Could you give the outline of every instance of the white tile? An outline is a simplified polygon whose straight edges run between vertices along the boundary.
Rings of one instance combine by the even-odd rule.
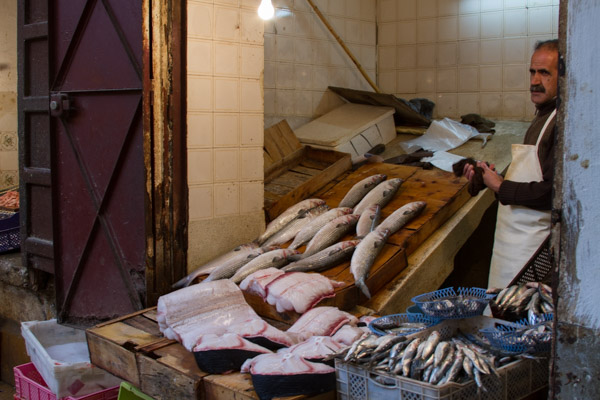
[[[416,93],[417,86],[416,82],[417,82],[417,70],[398,70],[397,73],[396,85],[396,89],[393,93]]]
[[[276,55],[275,60],[280,61],[293,61],[294,57],[294,38],[278,35],[276,37]]]
[[[187,154],[188,183],[192,184],[213,183],[213,152],[210,150],[196,150],[190,149]]]
[[[553,0],[527,0],[527,5],[529,8],[534,7],[553,5]]]
[[[241,112],[263,112],[264,108],[263,103],[262,86],[259,80],[241,80],[241,88],[240,92],[241,100]]]
[[[346,35],[344,38],[346,43],[361,43],[361,22],[357,20],[345,20],[346,28]]]
[[[376,58],[377,50],[375,46],[361,46],[360,57],[359,59],[364,69],[376,69]]]
[[[212,185],[206,185],[202,186],[189,186],[189,220],[207,219],[213,217],[213,189]]]
[[[383,45],[392,45],[396,44],[396,26],[397,24],[392,22],[393,23],[384,23],[378,24],[378,44]],[[398,29],[405,28],[398,24]]]
[[[479,13],[481,8],[480,3],[480,0],[465,0],[461,0],[459,4],[459,13],[462,14]],[[481,0],[483,2],[487,1],[485,0]]]
[[[437,75],[436,92],[457,92],[457,68],[452,68],[446,69],[439,68],[437,71]]]
[[[261,0],[240,0],[240,4],[242,7],[251,8],[255,10],[257,9],[261,2]]]
[[[293,17],[293,29],[294,35],[309,38],[313,36],[311,20],[315,17],[313,14],[306,12],[294,12]]]
[[[379,49],[379,64],[378,64],[380,71],[394,69],[396,65],[396,46],[380,46]]]
[[[417,5],[417,18],[432,18],[437,17],[437,0],[418,0]]]
[[[445,93],[437,95],[436,107],[434,110],[437,114],[438,119],[439,118],[445,117],[456,118],[458,115],[457,93]]]
[[[213,34],[213,29],[214,11],[212,5],[195,3],[190,2],[187,9],[187,33],[189,37],[212,38]]]
[[[456,41],[458,33],[458,24],[456,16],[446,17],[438,18],[437,23],[437,38],[438,42],[452,41]]]
[[[187,100],[188,110],[201,110],[211,111],[213,108],[213,79],[204,77],[188,76],[187,81]]]
[[[503,87],[502,80],[502,66],[499,65],[495,66],[480,66],[480,91],[501,91]]]
[[[214,138],[215,147],[237,147],[240,145],[239,132],[239,114],[235,113],[231,113],[223,114],[215,113],[214,117],[215,133],[215,140]]]
[[[376,46],[376,23],[370,22],[365,22],[361,21],[360,25],[361,35],[360,41],[362,44]]]
[[[331,15],[341,16],[344,17],[346,12],[345,11],[345,0],[329,0],[328,5],[328,13]]]
[[[482,39],[489,38],[499,38],[503,37],[503,28],[504,14],[501,10],[500,12],[487,12],[481,14],[481,23],[480,36]]]
[[[328,74],[329,70],[328,67],[312,67],[312,90],[325,90],[328,85]]]
[[[215,5],[216,4],[219,4],[233,6],[237,6],[239,5],[239,1],[237,0],[214,0]]]
[[[527,35],[527,9],[515,9],[513,10],[506,10],[504,13],[504,37],[517,36],[523,36]]]
[[[458,55],[459,65],[478,65],[480,62],[480,41],[460,41],[459,44]]]
[[[215,39],[236,41],[239,40],[240,34],[240,16],[239,11],[231,8],[216,7],[214,8],[215,18]]]
[[[277,63],[266,61],[264,65],[264,77],[263,81],[265,89],[266,88],[275,88],[276,86],[276,69]]]
[[[427,43],[436,41],[436,19],[421,19],[417,21],[417,43]]]
[[[503,93],[503,117],[524,119],[525,113],[526,93]]]
[[[350,18],[354,18],[357,19],[361,17],[360,10],[361,9],[360,4],[362,0],[347,0],[346,3],[346,16]]]
[[[428,44],[426,45],[419,45],[417,48],[417,63],[418,67],[435,67],[436,52],[436,48],[435,44]]]
[[[480,93],[480,113],[483,117],[490,118],[502,117],[502,93]]]
[[[396,65],[397,68],[412,68],[416,67],[417,63],[417,47],[414,45],[408,45],[406,46],[397,46],[396,49],[397,50]]]
[[[313,37],[314,38],[328,40],[331,34],[327,28],[323,23],[318,17],[314,16],[311,20],[311,29]]]
[[[460,1],[461,0],[438,0],[438,16],[458,15],[458,5]]]
[[[218,78],[214,80],[215,90],[215,98],[214,102],[215,106],[215,110],[222,111],[239,111],[239,81],[236,79],[222,79]]]
[[[547,7],[531,8],[528,11],[529,35],[546,34],[551,34],[553,31],[553,9],[552,5]]]
[[[502,64],[502,40],[498,39],[494,39],[492,40],[481,40],[480,60],[481,64]]]
[[[457,43],[444,43],[437,45],[437,56],[436,58],[438,66],[449,66],[456,65],[457,63],[458,52]]]
[[[528,88],[527,73],[527,68],[525,64],[519,65],[503,65],[503,87],[505,91],[510,91],[525,90]]]
[[[265,35],[266,34],[277,34],[275,25],[276,21],[272,18],[272,19],[264,21],[263,27]]]
[[[559,6],[555,6],[553,7],[552,26],[552,33],[556,35],[558,34],[559,26]]]
[[[480,14],[468,14],[466,15],[461,15],[459,18],[459,40],[478,39],[480,35]]]
[[[460,67],[458,70],[458,92],[475,92],[479,91],[479,66],[473,66],[471,67]]]
[[[395,93],[396,89],[396,71],[391,70],[389,71],[382,71],[377,74],[377,84],[380,89],[385,93]]]
[[[275,33],[278,35],[292,35],[296,33],[295,20],[294,13],[287,9],[275,9],[275,15],[271,21],[274,21]]]
[[[187,72],[191,74],[212,74],[213,70],[213,57],[212,42],[198,41],[199,40],[187,39]]]
[[[312,91],[304,91],[296,90],[294,93],[294,107],[295,115],[301,116],[312,117]]]
[[[417,0],[398,0],[397,12],[398,20],[408,20],[417,18]]]
[[[516,8],[526,8],[526,0],[504,0],[504,7],[505,9]]]
[[[458,93],[457,97],[458,109],[458,115],[460,116],[472,113],[480,114],[480,106],[479,93]]]
[[[233,43],[215,42],[215,75],[222,76],[238,76],[240,71],[240,65],[239,45]]]
[[[428,70],[420,69],[417,73],[417,92],[435,92],[435,70]]]
[[[239,180],[239,150],[237,149],[218,149],[214,151],[214,170],[215,182],[230,182]]]
[[[294,115],[294,90],[279,90],[276,92],[275,105],[275,110],[278,115],[285,116],[290,115]]]
[[[527,58],[528,54],[526,50],[527,42],[527,38],[513,38],[509,39],[505,39],[503,49],[503,59],[505,64],[523,63],[528,61]]]
[[[244,182],[240,184],[240,197],[241,201],[240,206],[240,212],[245,214],[246,213],[252,213],[261,212],[263,208],[264,202],[264,186],[262,182]]]
[[[360,13],[361,19],[364,19],[370,21],[376,21],[377,12],[376,7],[376,2],[374,1],[364,1],[364,0],[360,2]]]
[[[391,22],[396,20],[396,8],[397,0],[377,0],[378,12],[378,21],[385,22]]]
[[[346,86],[346,79],[345,68],[331,67],[329,68],[328,69],[328,81],[330,86],[333,86],[342,87]]]
[[[403,44],[417,44],[417,25],[415,21],[401,21],[393,25],[396,26],[397,24],[397,30],[396,43],[400,45]],[[380,44],[383,44],[381,34],[378,38]],[[388,42],[386,38],[386,43]]]
[[[313,40],[301,38],[295,38],[294,45],[294,58],[295,62],[305,63],[309,63],[309,64],[313,62],[313,50],[312,50],[314,42]]]
[[[278,63],[276,67],[276,89],[290,89],[294,88],[294,65],[290,63]]]
[[[493,11],[502,10],[503,8],[503,0],[483,0],[481,3],[481,12]]]
[[[344,18],[340,17],[329,17],[328,20],[333,29],[338,35],[341,38],[345,39],[346,37],[346,28],[345,24],[346,20]]]
[[[239,190],[239,183],[231,183],[229,184],[218,184],[214,185],[214,213],[216,217],[220,216],[235,215],[239,214],[240,207]]]
[[[294,1],[292,0],[272,0],[272,2],[273,6],[277,9],[279,9],[283,8],[291,10],[294,6]]]
[[[536,111],[537,111],[534,103],[531,101],[529,96],[526,96],[525,107],[525,120],[530,121],[534,118]]]
[[[330,42],[330,48],[329,52],[330,58],[330,65],[342,67],[343,66],[349,66],[352,62],[347,55],[344,50],[337,41],[335,42]]]
[[[264,132],[263,115],[259,114],[254,115],[248,114],[240,114],[241,142],[241,146],[255,146],[262,147],[264,140]]]
[[[277,55],[276,54],[276,35],[271,35],[265,34],[264,41],[264,53],[265,60],[276,60]]]
[[[294,74],[294,88],[307,90],[311,88],[312,84],[312,66],[304,64],[296,64],[293,66]]]
[[[202,113],[200,114],[187,112],[187,142],[188,148],[205,148],[213,146],[213,113]]]
[[[535,36],[531,36],[527,38],[528,42],[526,50],[527,56],[526,54],[527,60],[525,61],[530,62],[531,55],[533,54],[535,47],[538,42],[541,42],[557,38],[552,35],[537,35]]]
[[[265,115],[272,115],[276,113],[276,106],[275,102],[276,96],[276,90],[274,89],[265,89],[264,92],[264,111]]]
[[[254,148],[242,149],[240,151],[240,165],[241,177],[240,175],[241,181],[262,180],[264,176],[263,165],[263,149],[258,147]]]

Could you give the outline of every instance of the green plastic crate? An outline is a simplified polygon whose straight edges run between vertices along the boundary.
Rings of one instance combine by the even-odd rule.
[[[147,395],[142,392],[137,388],[129,383],[125,382],[121,382],[119,390],[118,399],[119,400],[154,400],[153,398]]]

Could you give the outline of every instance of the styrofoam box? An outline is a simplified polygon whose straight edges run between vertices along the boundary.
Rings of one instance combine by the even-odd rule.
[[[30,321],[21,323],[21,333],[24,338],[28,355],[49,388],[59,398],[70,396],[78,397],[119,385],[122,380],[105,371],[91,364],[85,331],[61,325],[57,323],[56,319],[45,321]]]
[[[387,144],[396,137],[396,132],[393,117],[395,110],[390,107],[373,106],[351,103],[347,103],[326,114],[298,128],[294,132],[301,143],[318,148],[343,152],[351,154],[352,162],[359,160],[363,155],[378,144]]]

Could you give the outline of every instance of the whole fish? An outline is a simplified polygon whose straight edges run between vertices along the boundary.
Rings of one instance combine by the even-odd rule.
[[[312,255],[297,261],[291,263],[281,268],[283,271],[290,272],[295,271],[300,272],[319,271],[323,271],[340,263],[351,256],[360,240],[350,240],[336,243]]]
[[[434,354],[435,359],[434,360],[434,367],[439,367],[446,356],[450,349],[451,345],[449,342],[445,341],[440,341],[442,342],[439,342],[435,349]]]
[[[405,351],[401,361],[402,365],[402,371],[404,376],[408,376],[410,372],[410,365],[416,353],[421,342],[421,338],[415,338],[410,342]]]
[[[336,242],[354,228],[359,218],[359,215],[351,214],[347,214],[336,218],[325,225],[316,233],[307,245],[305,250],[301,257],[304,258],[317,253]]]
[[[421,213],[426,206],[426,202],[422,201],[416,201],[404,205],[396,210],[382,221],[376,229],[381,230],[387,229],[390,230],[390,234],[394,234],[410,221]]]
[[[276,249],[260,255],[243,266],[230,278],[234,283],[238,284],[249,275],[259,270],[272,267],[279,268],[289,262],[288,258],[292,255],[298,254],[298,251],[285,249]]]
[[[368,192],[362,200],[354,207],[353,212],[355,214],[360,214],[364,211],[371,205],[375,204],[379,204],[382,208],[390,202],[392,198],[393,198],[404,181],[399,178],[393,178],[379,183],[375,188]]]
[[[251,243],[243,244],[211,260],[195,269],[189,274],[172,285],[173,290],[189,286],[198,276],[209,274],[220,265],[225,263],[232,258],[244,252],[258,248],[258,243],[252,241]]]
[[[256,239],[259,245],[262,245],[267,239],[287,225],[291,221],[300,216],[309,210],[318,206],[325,204],[325,201],[320,199],[306,199],[290,207],[268,224],[264,233]]]
[[[426,341],[423,350],[422,357],[423,359],[427,359],[429,358],[431,354],[433,354],[437,346],[441,339],[441,334],[437,331],[433,331],[429,336]]]
[[[263,246],[267,246],[274,245],[279,246],[295,238],[296,235],[305,227],[318,217],[328,211],[328,205],[321,205],[309,210],[297,218],[288,223],[285,227],[274,234],[266,240]]]
[[[357,237],[361,238],[365,236],[374,229],[373,229],[379,222],[381,214],[381,207],[378,203],[370,206],[361,214],[357,224],[356,229]]]
[[[387,178],[386,174],[375,174],[364,179],[355,184],[346,194],[337,207],[353,207],[357,204],[363,199],[366,194]]]
[[[351,259],[350,270],[354,277],[356,286],[364,293],[367,298],[371,297],[369,290],[366,284],[366,280],[373,265],[376,258],[383,248],[389,236],[389,230],[380,231],[376,230],[364,237],[356,247]]]
[[[352,209],[347,207],[339,207],[330,210],[319,216],[313,220],[307,225],[297,234],[292,242],[288,247],[290,249],[296,249],[310,241],[315,234],[324,226],[329,222],[338,217],[352,213]]]
[[[259,248],[248,250],[247,252],[241,253],[231,258],[213,270],[205,280],[207,282],[216,280],[229,278],[234,275],[237,270],[250,261],[264,253],[275,249],[277,247],[265,247],[263,248]]]
[[[448,352],[446,356],[441,363],[438,369],[433,372],[429,380],[429,383],[436,384],[441,380],[447,371],[452,365],[454,361],[454,354],[455,352],[454,347],[450,346]]]

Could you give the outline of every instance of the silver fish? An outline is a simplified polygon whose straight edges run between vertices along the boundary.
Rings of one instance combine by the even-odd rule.
[[[290,207],[268,224],[264,233],[255,240],[261,245],[270,237],[287,225],[291,221],[313,208],[325,204],[325,201],[320,199],[306,199]]]
[[[442,342],[439,342],[435,349],[434,353],[435,357],[434,362],[434,367],[436,367],[440,366],[450,349],[451,345],[450,343],[445,341],[440,341]]]
[[[259,270],[272,267],[279,268],[289,262],[288,257],[292,255],[298,254],[298,251],[285,249],[277,249],[260,255],[242,267],[230,278],[234,283],[238,284],[249,275]]]
[[[348,214],[336,218],[325,225],[316,233],[307,245],[305,250],[301,257],[304,258],[314,254],[326,248],[336,242],[354,228],[360,215]]]
[[[356,286],[360,288],[367,298],[371,297],[369,290],[366,284],[366,280],[373,265],[376,258],[383,248],[389,236],[389,231],[376,231],[378,230],[371,232],[356,246],[356,248],[351,258],[350,269],[354,277]]]
[[[352,213],[352,209],[347,207],[339,207],[330,210],[319,216],[313,220],[298,233],[288,248],[291,249],[296,249],[308,242],[309,242],[318,231],[329,222],[338,217]]]
[[[404,376],[408,376],[410,372],[410,365],[416,353],[421,342],[421,338],[415,338],[410,342],[405,351],[401,361],[402,365],[402,371]]]
[[[396,210],[382,221],[376,229],[381,230],[387,229],[390,230],[390,234],[394,234],[410,221],[421,213],[426,206],[426,202],[422,201],[416,201],[404,205]]]
[[[371,205],[378,204],[383,208],[394,196],[404,181],[398,177],[393,179],[387,180],[382,182],[369,192],[365,196],[354,208],[353,213],[360,214]]]
[[[381,207],[378,203],[370,206],[361,214],[357,224],[356,229],[357,237],[361,238],[365,236],[372,231],[374,226],[377,226],[381,215]]]
[[[211,260],[195,269],[189,274],[172,285],[173,290],[189,286],[198,276],[209,274],[220,265],[225,263],[233,257],[243,253],[258,248],[258,243],[252,241],[251,243],[243,244]]]
[[[432,374],[429,380],[429,383],[436,384],[441,380],[448,369],[452,366],[454,359],[454,355],[455,351],[453,347],[450,346],[447,354],[437,370]]]
[[[296,235],[305,227],[318,217],[328,211],[328,205],[322,205],[311,209],[289,223],[282,229],[274,234],[266,240],[263,246],[268,246],[273,245],[280,246],[295,238]]]
[[[424,359],[428,359],[434,352],[437,346],[441,339],[441,334],[437,331],[433,331],[429,336],[425,343],[425,345],[423,349],[422,358]]]
[[[463,350],[458,350],[455,355],[454,358],[454,362],[450,368],[445,378],[445,382],[448,382],[455,381],[459,374],[463,368],[463,362],[465,357],[463,352],[461,351]]]
[[[387,178],[386,174],[375,174],[364,179],[355,184],[346,194],[337,207],[353,207],[357,204],[363,199],[366,194]]]
[[[322,271],[339,264],[340,263],[351,256],[360,240],[350,240],[336,243],[312,255],[284,266],[281,270],[288,272],[296,271],[301,272],[318,271]]]
[[[266,247],[264,248],[259,248],[250,250],[247,252],[236,255],[214,269],[205,280],[207,282],[216,280],[229,278],[234,275],[236,271],[244,265],[260,255],[268,251],[274,250],[276,248]]]

